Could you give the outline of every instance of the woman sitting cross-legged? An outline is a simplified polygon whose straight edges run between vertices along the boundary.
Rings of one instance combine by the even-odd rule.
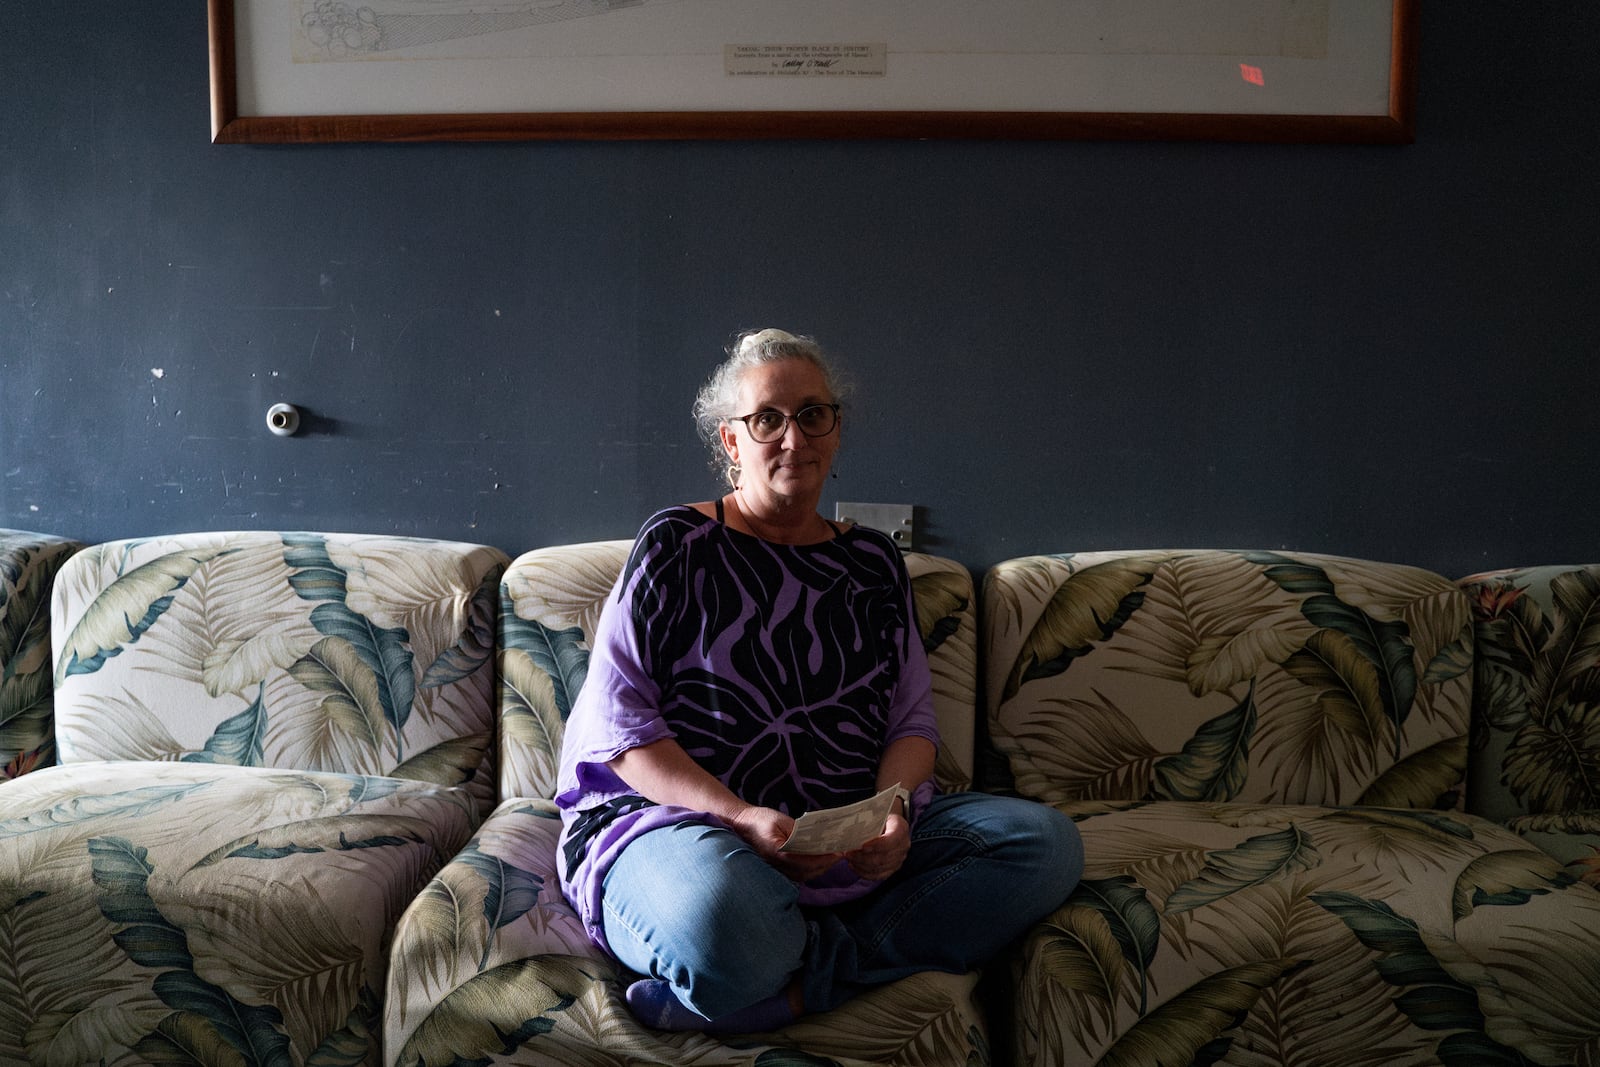
[[[774,329],[743,336],[700,393],[695,416],[728,471],[731,490],[715,501],[667,508],[646,521],[597,626],[588,675],[567,723],[557,796],[564,822],[560,853],[563,887],[596,943],[643,977],[625,991],[637,1018],[660,1029],[772,1030],[807,1012],[829,1010],[864,989],[923,970],[970,971],[1064,902],[1082,871],[1082,846],[1074,823],[1046,805],[977,793],[939,794],[931,780],[937,743],[929,668],[915,623],[909,580],[895,544],[879,531],[827,522],[816,509],[841,437],[840,399],[833,372],[816,343]],[[856,802],[895,785],[901,787],[881,834],[846,852],[803,856],[779,850],[802,812]]]

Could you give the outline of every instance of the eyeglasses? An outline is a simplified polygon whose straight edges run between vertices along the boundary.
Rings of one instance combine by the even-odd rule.
[[[802,408],[791,416],[773,409],[766,409],[749,415],[735,417],[730,421],[739,421],[745,424],[752,438],[759,443],[771,443],[783,437],[791,420],[807,438],[822,437],[832,432],[838,423],[839,403],[813,404]]]

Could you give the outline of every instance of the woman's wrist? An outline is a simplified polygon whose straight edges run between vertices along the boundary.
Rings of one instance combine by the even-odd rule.
[[[752,817],[756,811],[756,807],[747,803],[740,803],[720,812],[716,811],[711,812],[725,823],[743,836],[755,829],[755,821]]]

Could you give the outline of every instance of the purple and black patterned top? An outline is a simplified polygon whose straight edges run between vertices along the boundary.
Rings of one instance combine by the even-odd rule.
[[[566,725],[556,797],[564,822],[558,860],[563,889],[595,943],[605,949],[599,895],[611,863],[628,843],[650,830],[682,821],[720,823],[709,813],[652,803],[631,790],[606,764],[627,749],[670,737],[743,800],[792,814],[859,801],[876,792],[878,766],[889,743],[913,735],[938,743],[929,669],[912,607],[910,582],[897,548],[887,536],[865,527],[848,527],[831,540],[811,545],[780,545],[743,533],[684,505],[660,511],[645,523],[597,625],[587,676]],[[803,904],[830,904],[857,897],[873,888],[843,862],[800,888]],[[933,786],[925,782],[913,797],[911,817],[926,803]]]

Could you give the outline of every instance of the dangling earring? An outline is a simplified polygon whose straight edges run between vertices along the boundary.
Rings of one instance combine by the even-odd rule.
[[[737,490],[739,487],[739,477],[742,472],[739,464],[731,464],[727,467],[726,476],[731,488]]]

